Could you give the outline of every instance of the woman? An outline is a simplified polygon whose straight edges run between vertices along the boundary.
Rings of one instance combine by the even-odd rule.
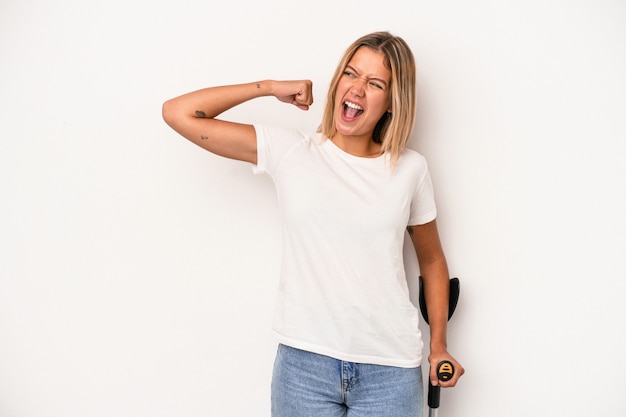
[[[347,49],[332,79],[320,129],[314,133],[256,125],[239,124],[216,119],[223,112],[248,100],[269,95],[306,111],[313,102],[311,81],[265,81],[204,89],[169,100],[163,105],[163,118],[176,132],[212,153],[254,164],[256,172],[266,172],[275,180],[283,222],[283,251],[280,286],[273,330],[279,344],[272,382],[272,416],[277,417],[338,416],[373,417],[422,415],[423,392],[421,371],[422,345],[417,309],[410,302],[402,257],[404,234],[407,230],[416,250],[428,305],[431,335],[429,360],[433,370],[441,360],[450,360],[458,370],[452,380],[440,383],[432,370],[430,378],[434,385],[454,386],[465,370],[446,350],[449,279],[447,266],[438,235],[432,186],[424,157],[406,147],[415,120],[415,64],[411,50],[403,40],[386,32],[376,32],[358,39]]]

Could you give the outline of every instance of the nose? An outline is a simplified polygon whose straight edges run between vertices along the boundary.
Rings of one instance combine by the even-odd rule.
[[[364,95],[365,87],[367,80],[365,80],[360,78],[356,78],[352,84],[350,91],[355,95],[360,97]]]

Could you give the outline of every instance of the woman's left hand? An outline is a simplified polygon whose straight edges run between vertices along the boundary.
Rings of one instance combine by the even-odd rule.
[[[438,352],[433,352],[429,355],[430,373],[429,378],[433,386],[439,386],[444,388],[449,387],[454,387],[458,381],[458,380],[465,372],[465,371],[461,364],[446,351],[442,351]],[[439,380],[436,371],[440,362],[445,360],[449,361],[453,364],[454,372],[452,378],[447,381]]]

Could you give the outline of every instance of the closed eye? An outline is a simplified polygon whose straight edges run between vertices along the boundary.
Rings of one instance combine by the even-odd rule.
[[[363,78],[367,83],[367,85],[377,90],[384,91],[386,90],[386,83],[378,78],[371,79],[363,77]],[[359,78],[359,74],[356,70],[349,66],[344,70],[343,75],[349,78],[354,79]]]

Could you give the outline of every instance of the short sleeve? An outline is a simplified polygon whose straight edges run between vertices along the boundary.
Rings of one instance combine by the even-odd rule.
[[[263,127],[258,125],[254,125],[255,130],[256,134],[257,150],[257,163],[253,167],[253,173],[258,174],[265,173],[267,164],[266,159],[266,139],[264,135]]]
[[[254,125],[257,143],[257,164],[252,166],[255,174],[267,173],[271,176],[275,175],[283,160],[293,148],[299,145],[305,139],[310,137],[304,133],[294,129],[271,127],[260,125]]]
[[[435,219],[437,215],[437,211],[436,207],[432,182],[425,159],[423,160],[421,177],[416,187],[412,198],[408,225],[420,225],[425,224]]]

